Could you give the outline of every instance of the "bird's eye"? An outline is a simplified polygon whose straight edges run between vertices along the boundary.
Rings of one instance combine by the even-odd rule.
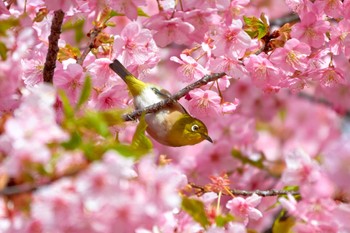
[[[195,124],[195,126],[194,124],[191,128],[192,131],[197,131],[199,128],[199,126]]]

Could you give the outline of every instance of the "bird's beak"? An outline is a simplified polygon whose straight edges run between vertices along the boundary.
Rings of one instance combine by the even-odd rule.
[[[213,143],[213,141],[208,135],[202,134],[202,135],[204,139],[209,141],[209,142]]]

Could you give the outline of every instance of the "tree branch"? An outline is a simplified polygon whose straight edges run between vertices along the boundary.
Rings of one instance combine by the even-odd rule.
[[[161,109],[172,104],[184,96],[190,91],[194,89],[216,80],[226,75],[224,72],[220,72],[222,73],[214,73],[210,75],[205,75],[204,77],[197,81],[185,87],[176,93],[172,95],[168,98],[164,100],[140,110],[136,110],[131,113],[124,115],[123,118],[124,121],[131,121],[136,119],[142,115],[142,113],[151,113],[156,112]]]
[[[300,21],[300,19],[298,15],[294,13],[291,13],[276,19],[270,21],[270,27],[280,27],[287,23],[290,23]]]
[[[321,104],[330,108],[334,110],[334,105],[330,102],[328,100],[324,99],[317,98],[311,95],[304,92],[297,93],[299,98],[307,100],[313,103]],[[344,110],[344,111],[340,113],[341,114],[343,114],[346,118],[350,118],[350,110]],[[339,111],[338,113],[339,114]]]
[[[57,54],[59,50],[58,43],[59,37],[60,39],[61,30],[62,22],[63,24],[64,13],[62,10],[58,10],[54,12],[54,16],[52,22],[51,28],[51,32],[48,39],[49,39],[49,46],[47,54],[43,72],[43,76],[44,82],[48,82],[52,84],[53,80],[54,71],[56,67]]]
[[[77,64],[78,64],[82,65],[86,57],[91,50],[91,49],[95,48],[95,40],[96,38],[102,30],[102,28],[100,27],[95,27],[88,33],[88,37],[90,37],[90,40],[88,45],[85,49],[80,57],[79,59],[78,57]]]
[[[278,190],[274,189],[268,190],[258,190],[250,191],[233,189],[229,191],[234,195],[241,196],[250,196],[254,194],[265,197],[270,196],[278,196],[290,194],[293,195],[300,195],[300,193],[299,191],[291,190]],[[211,192],[211,190],[209,190],[205,187],[200,186],[193,183],[190,183],[190,186],[193,188],[200,190],[200,193],[204,193]],[[223,194],[225,194],[224,191]]]
[[[0,196],[8,196],[6,197],[14,196],[19,194],[30,193],[35,191],[45,186],[52,184],[56,181],[62,178],[68,177],[72,177],[76,175],[77,175],[85,169],[83,168],[84,169],[79,169],[66,174],[48,179],[39,183],[25,183],[16,185],[8,186],[1,190],[0,191]]]

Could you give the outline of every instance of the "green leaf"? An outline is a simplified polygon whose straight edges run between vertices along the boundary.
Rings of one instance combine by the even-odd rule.
[[[106,137],[110,135],[110,132],[108,126],[103,117],[99,112],[94,112],[90,111],[92,112],[86,112],[84,116],[80,118],[77,122],[78,126],[82,126],[88,129],[89,130],[93,130],[100,135],[104,137]]]
[[[8,50],[6,46],[3,42],[0,41],[0,56],[2,60],[6,60],[7,58],[7,52]]]
[[[299,191],[299,186],[285,186],[283,189],[283,190],[290,191]],[[301,199],[301,195],[300,194],[298,195],[294,195],[294,197],[296,200],[300,200]],[[288,196],[286,195],[280,195],[286,197]]]
[[[75,33],[75,40],[77,43],[81,42],[81,40],[85,37],[84,28],[85,20],[81,19],[79,19],[75,21],[71,20],[69,20],[69,21],[63,24],[62,29],[63,33],[64,31],[73,30]]]
[[[83,85],[79,99],[76,105],[75,110],[78,110],[89,98],[91,92],[92,86],[91,78],[88,76],[87,76]]]
[[[111,109],[109,110],[105,110],[107,111],[100,112],[102,116],[108,125],[109,126],[119,125],[120,124],[125,122],[123,119],[123,115],[126,114],[127,111],[123,109],[124,110],[116,109]]]
[[[137,8],[137,15],[139,16],[148,17],[150,16],[141,9],[142,8]],[[110,18],[112,18],[114,16],[125,16],[125,14],[123,13],[119,13],[113,10],[110,12]]]
[[[269,26],[262,14],[262,19],[259,19],[253,16],[254,17],[249,17],[243,16],[245,24],[243,28],[246,33],[253,39],[258,38],[256,39],[260,39],[264,37],[269,31]]]
[[[72,119],[74,116],[74,111],[72,105],[70,103],[68,98],[66,94],[63,90],[59,90],[58,93],[62,102],[63,111],[66,118],[68,119]]]
[[[72,150],[78,148],[82,142],[81,136],[76,132],[74,132],[69,136],[71,136],[69,140],[65,142],[62,143],[62,145],[65,149],[70,150]]]
[[[11,18],[5,19],[4,20],[0,20],[0,36],[6,36],[7,34],[6,35],[7,30],[18,25],[19,25],[19,19],[12,17]]]
[[[230,214],[226,214],[228,215],[218,215],[215,219],[216,225],[219,227],[223,227],[228,223],[234,220],[234,217]]]
[[[142,8],[137,8],[138,17],[139,16],[149,17],[150,16],[141,9]]]
[[[264,160],[262,155],[261,158],[257,160],[252,160],[242,154],[241,151],[237,150],[238,149],[233,149],[231,153],[232,156],[237,159],[241,161],[242,163],[251,165],[252,166],[256,167],[260,169],[264,169],[265,168],[263,162]]]
[[[205,228],[210,225],[210,223],[206,214],[205,209],[203,202],[202,202],[198,200],[185,197],[183,197],[181,206],[183,210],[187,212],[196,222],[200,223],[201,226]]]

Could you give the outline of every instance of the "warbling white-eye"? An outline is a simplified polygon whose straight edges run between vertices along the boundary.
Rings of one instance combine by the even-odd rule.
[[[188,145],[193,145],[205,140],[212,142],[212,139],[208,136],[208,132],[207,128],[203,122],[189,115],[189,114],[180,103],[176,102],[170,106],[168,106],[154,113],[149,113],[145,115],[145,120],[148,126],[146,130],[150,136],[160,143],[166,145],[176,147]],[[115,72],[123,79],[134,99],[134,103],[135,109],[141,109],[159,102],[169,97],[170,93],[167,91],[149,83],[142,82],[129,72],[118,60],[114,60],[109,66]]]

